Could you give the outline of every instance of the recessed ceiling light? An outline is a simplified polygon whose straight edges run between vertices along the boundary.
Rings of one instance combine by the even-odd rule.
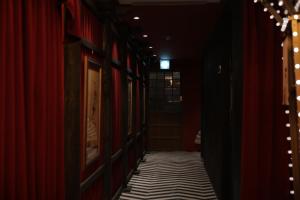
[[[144,33],[143,38],[147,38],[148,36],[149,35],[145,34]]]
[[[141,18],[137,16],[136,16],[132,18],[135,20],[139,20]]]
[[[149,49],[152,49],[154,47],[150,46],[149,45]]]

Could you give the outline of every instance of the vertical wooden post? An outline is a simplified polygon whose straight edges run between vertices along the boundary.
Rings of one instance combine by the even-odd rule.
[[[122,148],[123,156],[122,154],[123,174],[123,178],[122,176],[123,184],[123,188],[127,188],[127,181],[126,179],[128,171],[128,150],[127,146],[128,132],[128,103],[127,105],[128,97],[128,89],[127,84],[128,86],[127,73],[127,56],[126,58],[127,53],[127,49],[126,42],[125,38],[122,38],[121,41],[120,45],[121,55],[120,62],[121,60],[121,79],[122,103],[123,101],[122,108],[122,122],[121,120],[122,126],[121,134],[122,140]]]
[[[111,181],[112,167],[111,160],[112,148],[111,150],[112,144],[112,125],[113,127],[112,118],[112,95],[111,91],[112,85],[112,69],[111,65],[112,61],[112,33],[111,24],[108,18],[104,23],[104,46],[105,56],[103,70],[103,93],[104,97],[103,102],[103,110],[104,118],[103,122],[104,130],[104,160],[105,164],[104,181],[104,190],[105,192],[104,199],[110,200],[112,196]]]
[[[300,161],[299,157],[300,153],[299,139],[300,115],[299,117],[300,111],[300,100],[297,100],[300,95],[300,87],[296,85],[296,80],[300,80],[300,69],[296,68],[295,65],[300,63],[300,53],[294,48],[300,48],[300,40],[299,36],[294,36],[292,39],[293,43],[291,51],[291,57],[294,59],[290,59],[289,66],[289,82],[290,94],[289,98],[290,108],[290,116],[289,114],[290,125],[291,147],[292,153],[293,175],[294,179],[293,183],[294,189],[295,194],[294,195],[296,200],[300,200]],[[297,32],[299,35],[300,28],[298,20],[292,18],[292,32]]]
[[[75,43],[65,45],[65,58],[64,83],[65,91],[64,124],[64,129],[65,135],[64,139],[65,143],[64,161],[65,175],[65,200],[80,200],[80,84],[81,50],[80,41]]]

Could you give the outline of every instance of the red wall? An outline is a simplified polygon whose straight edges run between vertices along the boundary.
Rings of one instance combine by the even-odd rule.
[[[200,147],[194,143],[195,138],[200,128],[200,105],[201,101],[200,90],[201,86],[200,73],[200,68],[199,64],[195,62],[195,63],[184,65],[180,67],[181,75],[181,93],[183,98],[182,105],[182,114],[183,136],[183,149],[187,151],[197,151]]]

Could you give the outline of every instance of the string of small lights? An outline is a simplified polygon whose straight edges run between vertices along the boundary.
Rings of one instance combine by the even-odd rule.
[[[289,109],[285,110],[285,114],[289,115],[289,123],[286,123],[286,127],[289,128],[290,135],[286,139],[290,147],[287,151],[289,157],[289,161],[288,165],[289,171],[290,191],[289,192],[291,199],[300,200],[300,188],[299,184],[300,178],[300,165],[299,161],[300,149],[300,128],[300,75],[300,34],[299,36],[300,28],[300,16],[298,14],[300,7],[300,0],[294,1],[294,5],[290,0],[276,0],[272,1],[266,0],[254,0],[254,3],[262,3],[264,12],[269,12],[271,20],[275,20],[276,26],[289,37],[291,38],[291,42],[293,54],[293,59],[288,61],[293,63],[292,64],[287,66],[293,66],[293,70],[295,82],[291,84],[289,82],[289,95],[295,95],[295,99],[289,98]],[[285,43],[282,43],[282,47],[284,47]],[[290,59],[288,58],[283,58],[284,59]]]

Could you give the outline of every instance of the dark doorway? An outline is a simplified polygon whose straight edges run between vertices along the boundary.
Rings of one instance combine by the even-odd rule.
[[[159,72],[151,72],[149,77],[150,79],[150,94],[149,92],[150,100],[150,105],[149,142],[149,146],[150,150],[155,151],[163,150],[167,151],[178,150],[182,150],[182,128],[181,95],[180,72],[161,71]]]

